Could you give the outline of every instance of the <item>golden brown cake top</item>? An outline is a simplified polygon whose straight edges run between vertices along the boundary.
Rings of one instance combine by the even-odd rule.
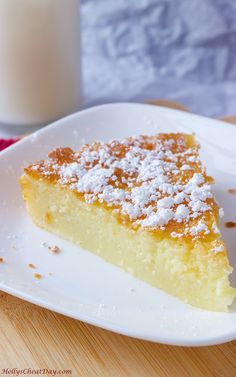
[[[28,174],[68,187],[82,197],[89,204],[94,203],[108,207],[115,211],[122,221],[128,221],[134,228],[141,227],[155,232],[166,231],[174,238],[187,237],[194,239],[201,237],[209,238],[218,232],[218,207],[212,195],[211,188],[212,179],[206,175],[199,159],[198,151],[199,147],[193,136],[179,133],[170,133],[151,136],[142,136],[132,137],[122,140],[113,140],[107,143],[99,142],[84,145],[78,152],[74,152],[69,148],[58,148],[49,154],[49,159],[31,165],[25,169]]]

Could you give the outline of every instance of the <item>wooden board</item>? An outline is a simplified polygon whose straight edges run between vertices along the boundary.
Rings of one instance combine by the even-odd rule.
[[[0,374],[3,374],[3,369],[11,368],[26,369],[31,368],[34,372],[27,374],[29,376],[42,375],[43,369],[64,370],[65,375],[88,377],[230,377],[236,376],[236,341],[217,346],[195,348],[173,347],[134,339],[103,330],[46,310],[6,294],[0,292]],[[178,104],[167,101],[155,101],[155,104],[187,110]],[[7,375],[12,376],[16,375],[16,371],[9,369]],[[226,120],[236,124],[236,117],[231,117]],[[41,375],[35,372],[41,369]]]

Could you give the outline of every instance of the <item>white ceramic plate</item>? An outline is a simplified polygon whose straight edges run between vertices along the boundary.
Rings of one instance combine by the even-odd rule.
[[[0,289],[36,304],[77,319],[120,333],[147,340],[176,345],[209,345],[236,339],[236,304],[233,305],[229,313],[214,313],[194,308],[163,292],[150,286],[97,257],[91,253],[42,230],[33,225],[26,212],[18,184],[18,179],[24,166],[30,162],[47,156],[48,152],[58,146],[68,146],[77,149],[85,142],[90,142],[95,139],[106,140],[138,134],[151,134],[172,131],[194,132],[202,146],[201,154],[208,172],[216,178],[215,193],[220,203],[225,208],[225,220],[236,220],[236,196],[228,193],[227,188],[236,188],[236,127],[222,122],[170,109],[138,104],[110,104],[89,109],[65,118],[21,141],[0,154],[0,255],[5,261],[0,267]],[[225,229],[222,224],[223,234],[228,247],[231,264],[236,266],[236,229]],[[43,241],[50,245],[57,245],[63,250],[59,255],[55,255],[42,245]],[[28,267],[29,262],[38,266],[37,272],[42,274],[43,278],[37,281],[33,276],[35,271]],[[235,273],[233,277],[236,286]]]

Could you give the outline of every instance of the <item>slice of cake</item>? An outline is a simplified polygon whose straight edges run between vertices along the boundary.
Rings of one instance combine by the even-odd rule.
[[[192,135],[178,134],[172,133],[153,136],[142,136],[132,137],[122,140],[113,140],[108,143],[98,142],[83,146],[77,153],[68,148],[58,148],[49,154],[49,159],[32,164],[26,168],[20,180],[24,199],[29,213],[36,224],[93,252],[137,277],[195,306],[209,310],[226,311],[236,295],[236,290],[230,286],[229,275],[232,270],[228,261],[225,245],[221,238],[218,226],[219,220],[219,208],[211,192],[212,178],[206,175],[199,159],[198,145]]]

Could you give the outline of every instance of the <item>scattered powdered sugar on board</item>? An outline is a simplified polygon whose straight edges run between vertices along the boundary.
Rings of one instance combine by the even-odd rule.
[[[209,214],[218,208],[211,191],[211,180],[206,174],[200,162],[198,152],[199,147],[191,135],[175,134],[160,134],[155,136],[139,136],[122,140],[113,140],[108,143],[98,142],[83,146],[79,152],[74,152],[68,148],[59,148],[50,154],[50,159],[30,166],[27,171],[37,172],[49,180],[52,176],[60,184],[83,195],[85,200],[89,204],[96,203],[104,203],[125,218],[129,219],[135,227],[141,227],[151,230],[165,230],[168,224],[172,224],[171,237],[176,238],[186,235],[196,238],[202,235],[206,235],[218,227],[214,224],[208,224]],[[219,210],[221,216],[224,210]]]

